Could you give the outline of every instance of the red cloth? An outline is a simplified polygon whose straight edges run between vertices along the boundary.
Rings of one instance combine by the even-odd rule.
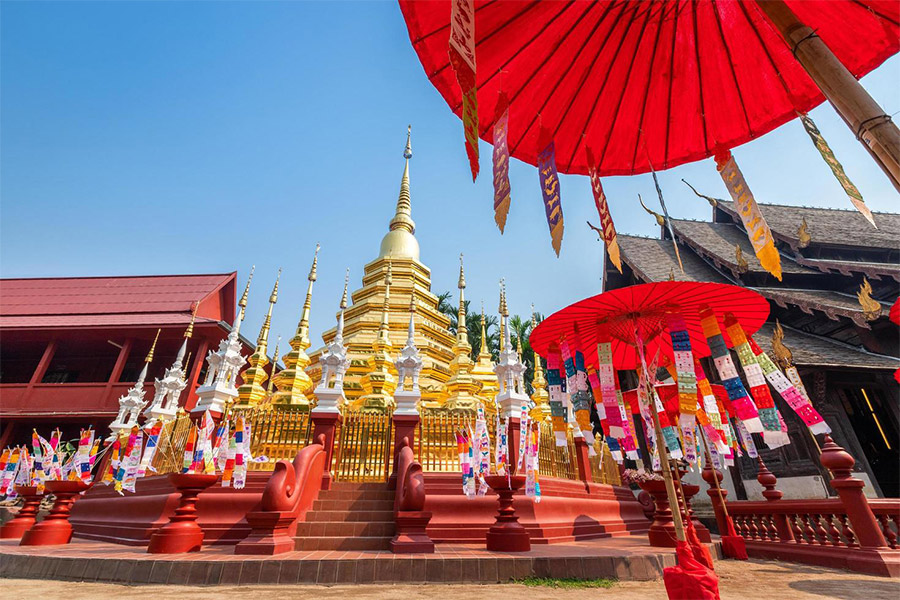
[[[540,150],[537,140],[540,121],[553,130],[559,172],[588,174],[586,146],[597,151],[601,176],[649,172],[648,156],[657,171],[714,155],[716,146],[732,148],[758,137],[820,104],[825,98],[790,51],[786,42],[753,2],[718,0],[623,2],[615,0],[588,2],[475,1],[475,24],[480,137],[490,143],[500,86],[510,94],[509,147],[513,156],[534,165]],[[812,28],[856,78],[866,74],[900,49],[900,4],[894,0],[784,0],[800,20]],[[430,81],[457,115],[462,113],[461,94],[448,60],[450,1],[399,0],[414,49]]]
[[[664,582],[669,600],[719,600],[718,579],[715,573],[695,560],[691,547],[687,542],[676,541],[676,551],[678,566],[664,568]]]

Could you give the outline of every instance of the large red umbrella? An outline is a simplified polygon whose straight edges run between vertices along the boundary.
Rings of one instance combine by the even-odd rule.
[[[748,335],[755,333],[767,319],[769,312],[769,303],[755,291],[733,285],[702,282],[669,281],[636,285],[607,292],[577,302],[547,317],[531,333],[530,342],[533,349],[546,358],[564,336],[571,342],[578,333],[587,364],[597,366],[596,344],[601,337],[610,336],[612,344],[613,363],[617,369],[629,369],[641,364],[635,342],[635,330],[638,330],[646,348],[646,358],[648,363],[658,350],[661,356],[672,356],[672,346],[667,324],[669,312],[677,312],[684,317],[688,329],[693,354],[698,357],[710,356],[710,351],[698,317],[699,309],[706,304],[720,317],[727,312],[733,313]]]
[[[511,155],[535,165],[541,125],[549,129],[555,142],[557,167],[564,173],[588,174],[586,150],[590,146],[604,176],[648,172],[648,157],[657,170],[712,156],[717,146],[732,148],[764,134],[822,102],[825,97],[756,2],[733,0],[657,0],[637,2],[614,0],[556,2],[476,0],[475,10],[479,135],[492,143],[495,109],[501,89],[510,97],[508,141]],[[895,0],[784,0],[788,8],[821,39],[856,79],[867,73],[900,49],[900,3]],[[428,77],[457,115],[462,114],[461,93],[448,57],[450,1],[399,0],[411,40]],[[844,117],[855,130],[883,123],[867,114]],[[818,39],[797,45],[799,59],[812,43]]]

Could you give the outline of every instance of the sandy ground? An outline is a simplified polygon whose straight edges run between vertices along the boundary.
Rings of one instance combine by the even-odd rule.
[[[516,596],[534,598],[606,598],[618,600],[666,600],[663,582],[622,582],[608,589],[585,589],[563,590],[544,587],[528,587],[516,584],[496,585],[437,585],[249,586],[242,587],[162,586],[157,585],[131,586],[112,584],[11,579],[0,582],[5,598],[20,600],[45,600],[49,598],[63,598],[67,600],[95,600],[99,598],[132,598],[152,600],[163,598],[190,598],[194,600],[216,600],[250,592],[260,598],[297,599],[335,599],[392,600],[399,598],[447,599],[468,597],[483,600],[508,600]],[[722,600],[811,600],[815,599],[858,600],[900,600],[900,581],[822,568],[758,560],[744,562],[721,561],[716,564]]]

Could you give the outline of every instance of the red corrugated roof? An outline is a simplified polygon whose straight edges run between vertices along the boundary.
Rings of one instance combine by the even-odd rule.
[[[149,325],[187,323],[193,302],[204,300],[234,279],[236,273],[221,274],[115,277],[0,279],[0,327],[57,327],[117,325]]]

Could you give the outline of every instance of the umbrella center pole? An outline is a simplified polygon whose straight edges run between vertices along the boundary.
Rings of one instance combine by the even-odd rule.
[[[900,130],[885,112],[812,29],[801,21],[782,0],[757,0],[756,4],[782,36],[804,69],[886,174],[896,189],[900,192]]]
[[[720,501],[726,519],[729,518],[726,504],[718,479],[718,473],[712,460],[708,445],[709,443],[702,426],[697,429],[699,429],[705,453],[706,460],[713,472],[714,485]]]

